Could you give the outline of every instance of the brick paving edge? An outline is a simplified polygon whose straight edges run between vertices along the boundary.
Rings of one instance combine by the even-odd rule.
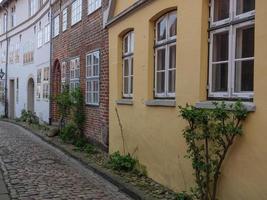
[[[47,139],[46,137],[42,135],[37,133],[28,127],[16,122],[5,119],[1,119],[0,121],[16,125],[24,129],[33,134],[39,138],[44,142],[56,148],[66,155],[74,159],[87,169],[92,171],[111,183],[117,187],[118,187],[119,191],[120,191],[126,194],[132,198],[136,200],[151,200],[155,199],[148,196],[143,192],[136,187],[128,183],[122,181],[122,177],[121,179],[120,177],[110,173],[104,169],[100,167],[95,164],[86,162],[82,159],[72,154],[64,148]]]

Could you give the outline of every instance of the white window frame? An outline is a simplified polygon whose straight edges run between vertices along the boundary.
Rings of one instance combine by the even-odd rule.
[[[244,13],[237,15],[237,0],[229,0],[229,18],[214,22],[214,1],[216,0],[211,0],[211,27],[214,27],[226,24],[233,20],[237,20],[245,18],[252,16],[255,16],[255,10],[254,10]]]
[[[37,79],[36,83],[37,82],[36,97],[37,100],[40,100],[42,96],[42,86],[41,88],[42,84],[42,69],[38,69],[37,72]],[[39,76],[40,74],[40,78]]]
[[[49,100],[49,79],[50,69],[49,67],[45,67],[43,70],[43,80],[42,78],[43,82],[42,84],[43,86],[43,93],[42,95],[44,100]]]
[[[88,15],[92,14],[94,12],[100,8],[101,8],[102,4],[101,6],[102,2],[102,0],[88,0]]]
[[[81,58],[77,57],[70,60],[70,90],[72,90],[80,86],[80,59]],[[78,63],[78,65],[75,64]],[[73,73],[73,77],[72,75]]]
[[[79,22],[80,20],[81,22],[82,14],[82,0],[77,0],[73,1],[73,2],[71,6],[71,24],[72,26]]]
[[[100,51],[98,50],[87,54],[86,57],[86,93],[85,97],[86,103],[87,105],[91,105],[98,106],[100,101]],[[94,56],[97,56],[98,58],[98,63],[95,64],[93,60]],[[93,90],[93,86],[96,81],[98,90],[96,91]],[[94,99],[94,95],[97,95],[97,100],[95,103]],[[94,72],[95,67],[97,69],[97,73],[95,75]],[[88,87],[89,84],[91,84],[91,91]],[[93,63],[89,63],[89,57],[91,57],[91,62]],[[90,74],[89,75],[89,70],[92,73]],[[91,99],[91,102],[88,100]],[[89,97],[90,95],[90,99]]]
[[[43,31],[41,30],[40,29],[37,33],[37,48],[38,48],[42,47],[43,43]]]
[[[134,31],[130,31],[130,32],[126,34],[123,38],[123,53],[122,58],[123,64],[122,62],[123,67],[122,74],[122,90],[123,98],[133,98],[133,90],[131,93],[131,88],[133,88],[133,86],[131,80],[134,76],[134,75],[130,73],[133,71],[134,67],[132,61],[134,57],[134,36]],[[127,76],[128,80],[128,93],[125,93],[125,87],[124,80]],[[128,73],[126,77],[125,75],[125,61],[129,62],[128,63]],[[125,39],[128,38],[127,41],[127,46],[128,48],[126,52],[125,51]]]
[[[59,15],[57,15],[53,20],[53,37],[55,37],[59,35]]]
[[[177,47],[176,44],[177,33],[176,36],[174,36],[170,37],[169,32],[169,28],[168,19],[170,15],[175,14],[177,18],[177,11],[173,11],[168,13],[167,13],[157,20],[156,24],[155,25],[155,42],[156,46],[154,50],[155,58],[154,57],[155,62],[154,71],[154,81],[155,79],[154,88],[154,94],[156,98],[175,98],[176,94],[176,92],[172,93],[168,92],[169,84],[169,73],[167,72],[175,70],[176,72],[176,67],[172,69],[169,65],[169,51],[170,47],[174,45]],[[157,72],[160,72],[157,70],[158,62],[158,50],[160,50],[161,49],[165,49],[165,70],[159,70],[161,71],[165,71],[165,89],[164,93],[158,93],[157,90]],[[164,40],[158,41],[158,32],[157,28],[162,19],[167,20],[166,23],[166,39]],[[176,77],[175,75],[175,79],[176,81]],[[176,87],[175,85],[175,89],[176,91]]]
[[[254,19],[246,22],[220,29],[210,32],[210,42],[209,69],[209,97],[218,98],[239,98],[250,99],[254,97],[254,91],[252,92],[249,91],[245,92],[235,92],[234,88],[235,84],[235,62],[239,60],[254,60],[255,57],[247,58],[236,59],[235,57],[236,49],[236,31],[237,29],[242,27],[253,26],[255,23]],[[230,32],[229,33],[228,62],[228,88],[227,92],[212,92],[212,64],[217,64],[212,61],[213,55],[213,35],[217,33],[223,32],[227,31]],[[217,62],[220,63],[224,63],[222,62]]]
[[[68,11],[66,7],[62,12],[62,32],[66,31],[67,29],[68,19],[67,18],[68,14],[67,10]]]
[[[46,24],[48,25],[45,25],[44,30],[44,44],[48,43],[50,40],[50,24]]]
[[[29,6],[30,12],[30,16],[32,16],[37,12],[38,8],[38,4],[37,0],[29,0],[30,5]]]

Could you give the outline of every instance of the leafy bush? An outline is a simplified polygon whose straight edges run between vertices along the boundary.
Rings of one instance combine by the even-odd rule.
[[[186,192],[182,192],[178,194],[176,200],[193,200],[192,196],[186,193]]]
[[[201,200],[217,200],[217,192],[218,182],[221,172],[221,168],[226,156],[237,137],[242,135],[242,125],[247,117],[248,113],[241,101],[234,104],[235,105],[227,106],[224,102],[219,104],[214,104],[216,108],[211,110],[205,109],[198,109],[193,106],[180,107],[180,111],[181,117],[187,121],[188,125],[184,130],[183,135],[187,144],[187,158],[192,159],[192,166],[194,170],[194,174],[197,187],[193,189],[192,188],[194,199]]]
[[[66,142],[70,142],[71,143],[75,141],[75,139],[77,132],[77,126],[76,128],[75,124],[71,123],[69,124],[67,124],[60,132],[59,136],[62,140],[62,141]]]
[[[133,171],[134,167],[136,166],[137,160],[133,158],[132,157],[130,154],[126,155],[122,155],[118,152],[116,152],[111,155],[110,156],[109,165],[110,165],[112,169],[119,171],[124,171],[128,172]]]
[[[20,121],[25,122],[29,124],[34,124],[38,125],[39,123],[39,119],[36,115],[36,114],[30,111],[26,111],[24,108],[21,113]]]
[[[87,143],[84,148],[84,152],[88,154],[93,154],[97,153],[97,152],[96,148],[92,145]]]
[[[76,137],[73,143],[80,151],[83,151],[87,143],[87,140],[85,138],[81,137]]]

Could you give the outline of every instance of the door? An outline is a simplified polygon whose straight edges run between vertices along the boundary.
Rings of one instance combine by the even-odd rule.
[[[28,96],[27,101],[27,107],[28,111],[34,112],[34,82],[32,78],[31,77],[28,81],[28,93],[27,98]]]
[[[14,80],[10,80],[9,87],[9,118],[14,119],[15,117],[15,82]]]

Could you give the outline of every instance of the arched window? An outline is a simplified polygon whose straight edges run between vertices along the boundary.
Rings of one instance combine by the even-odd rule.
[[[123,38],[123,52],[122,56],[123,62],[123,97],[126,98],[132,98],[133,94],[133,62],[134,44],[134,32],[132,31],[130,32],[128,32]]]
[[[177,24],[177,16],[176,11],[165,14],[156,23],[155,31],[156,29],[155,38],[155,96],[160,98],[164,98],[175,97],[176,72],[176,46]]]

